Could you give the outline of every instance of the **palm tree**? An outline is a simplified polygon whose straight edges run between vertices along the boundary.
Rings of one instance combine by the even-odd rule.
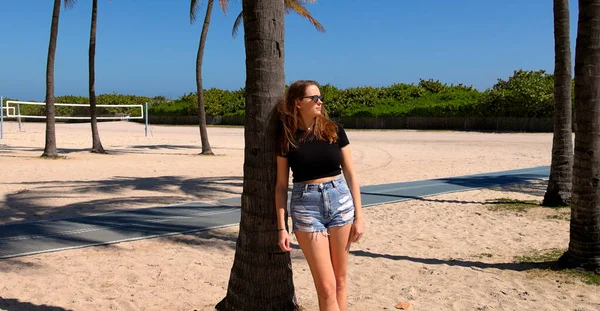
[[[317,0],[285,0],[285,13],[288,14],[291,12],[294,12],[307,19],[313,24],[318,31],[322,32],[326,31],[322,24],[312,16],[312,15],[305,6],[304,4],[309,3],[315,3]],[[237,17],[234,23],[232,31],[232,36],[236,37],[240,26],[243,21],[243,9]]]
[[[546,206],[568,206],[571,199],[573,155],[572,130],[572,116],[571,83],[572,79],[571,68],[570,31],[569,0],[554,0],[554,27],[555,49],[554,88],[554,129],[552,153],[552,159],[549,182],[542,204]]]
[[[105,154],[105,151],[100,140],[97,124],[96,102],[95,85],[95,60],[96,38],[97,10],[98,0],[92,0],[91,28],[90,32],[89,53],[89,90],[90,112],[92,136],[92,147],[91,152]]]
[[[244,21],[244,37],[246,56],[246,96],[244,176],[240,225],[234,261],[230,276],[226,297],[216,305],[216,310],[297,310],[298,306],[295,297],[290,258],[290,254],[281,252],[277,245],[277,233],[274,203],[275,199],[276,164],[275,159],[277,114],[274,108],[284,92],[284,0],[243,0]]]
[[[201,33],[196,62],[196,79],[198,112],[200,133],[202,148],[201,154],[206,155],[214,155],[208,139],[206,119],[205,111],[204,96],[202,78],[202,67],[204,50],[210,22],[214,0],[209,0],[207,6],[204,22]],[[199,0],[191,0],[190,9],[190,22],[193,23],[196,19],[196,12],[198,9],[200,2]],[[218,0],[224,12],[227,10],[228,0]]]
[[[46,105],[46,135],[44,152],[43,152],[42,157],[53,158],[58,158],[55,130],[55,117],[54,94],[54,68],[59,22],[61,0],[54,0],[53,10],[50,33],[50,37],[47,60],[46,77],[46,95],[45,99]],[[64,0],[64,4],[67,9],[74,4],[74,0]]]
[[[196,82],[199,126],[202,148],[201,154],[210,155],[214,154],[210,145],[207,132],[206,117],[202,76],[202,69],[203,57],[206,39],[210,23],[214,0],[209,0],[207,6],[205,17],[200,39],[196,62]],[[321,32],[325,31],[324,27],[311,15],[304,5],[306,3],[313,3],[317,0],[285,0],[285,13],[293,11],[306,18]],[[192,24],[196,19],[196,13],[199,7],[200,0],[192,0],[190,7],[190,20]],[[243,10],[236,19],[232,32],[235,38],[238,29],[242,21],[243,15]],[[220,6],[225,14],[228,8],[229,0],[219,0]]]
[[[559,261],[563,267],[580,267],[600,274],[600,134],[600,79],[600,0],[580,0],[575,61],[575,115],[576,121],[573,178],[573,191],[571,205],[570,236],[569,248]]]

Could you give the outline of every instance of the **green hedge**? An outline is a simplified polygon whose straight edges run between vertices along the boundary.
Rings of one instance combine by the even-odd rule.
[[[421,79],[418,84],[395,84],[385,87],[372,87],[366,86],[340,89],[330,84],[321,85],[320,89],[325,98],[325,106],[331,117],[532,117],[537,118],[553,116],[553,74],[547,74],[544,70],[534,71],[516,70],[513,75],[506,80],[499,79],[493,87],[482,92],[470,86],[447,84],[438,81]],[[191,92],[175,100],[168,100],[161,96],[152,98],[132,95],[106,94],[98,95],[98,104],[138,104],[149,103],[149,114],[157,116],[190,116],[198,113],[196,92]],[[204,91],[206,114],[210,116],[237,116],[244,115],[245,97],[245,89],[231,91],[212,88]],[[64,103],[88,103],[88,98],[79,96],[60,96],[54,101]],[[57,115],[79,115],[88,111],[69,107],[57,107]],[[27,106],[27,109],[36,110],[27,113],[43,114],[43,107]],[[123,109],[109,108],[101,112],[106,114],[115,113],[123,113]]]

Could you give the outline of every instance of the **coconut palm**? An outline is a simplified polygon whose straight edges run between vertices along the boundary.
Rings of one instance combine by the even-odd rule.
[[[203,57],[206,39],[210,23],[214,0],[209,0],[207,4],[207,8],[200,39],[196,62],[196,80],[199,126],[202,148],[201,154],[206,154],[210,155],[214,154],[210,146],[207,131],[205,107],[204,94],[202,76],[202,69]],[[285,0],[285,13],[294,12],[306,18],[316,27],[318,31],[324,32],[325,28],[310,13],[304,5],[306,3],[313,3],[317,0]],[[200,4],[200,0],[192,0],[190,7],[190,20],[192,24],[196,19],[196,14]],[[243,19],[243,9],[236,19],[233,27],[232,34],[235,37]],[[223,12],[226,13],[228,8],[229,0],[218,0]]]
[[[580,0],[576,45],[575,66],[575,118],[576,122],[573,176],[573,189],[571,203],[570,236],[569,248],[559,261],[563,266],[572,267],[580,267],[600,274],[600,134],[600,79],[600,0]]]
[[[46,105],[46,109],[45,113],[46,117],[46,134],[44,151],[41,157],[58,158],[55,130],[55,118],[54,93],[54,70],[57,39],[58,35],[59,23],[61,4],[61,0],[54,0],[53,10],[51,24],[49,45],[47,57],[46,80],[46,94],[45,99]],[[74,4],[75,0],[64,0],[64,5],[67,9]]]
[[[572,121],[571,83],[572,79],[571,66],[569,0],[554,0],[554,27],[555,49],[554,88],[554,129],[552,151],[552,158],[550,174],[548,185],[543,202],[544,206],[568,206],[571,198],[573,160]]]
[[[277,116],[275,108],[284,91],[284,0],[244,0],[243,5],[246,60],[246,94],[244,176],[239,234],[236,245],[235,259],[231,271],[226,297],[216,305],[216,310],[297,310],[298,306],[295,297],[290,258],[289,253],[281,252],[277,245],[277,232],[274,203],[275,199],[276,164],[274,155],[276,151],[275,141]]]
[[[207,8],[201,33],[196,62],[196,76],[197,98],[199,125],[202,149],[201,154],[208,155],[212,155],[214,154],[212,150],[208,138],[205,110],[202,74],[202,69],[203,57],[212,11],[214,0],[209,0],[207,4]],[[196,13],[199,8],[200,2],[199,0],[191,0],[190,7],[190,22],[193,23],[196,19]],[[226,12],[228,4],[228,0],[218,0],[223,11]]]
[[[97,101],[95,91],[95,61],[96,39],[97,12],[98,0],[92,0],[91,26],[90,29],[89,56],[89,91],[90,113],[92,136],[92,147],[91,152],[96,153],[106,153],[102,145],[99,134],[97,123],[97,118],[96,107]]]

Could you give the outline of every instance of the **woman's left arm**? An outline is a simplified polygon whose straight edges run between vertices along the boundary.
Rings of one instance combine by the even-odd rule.
[[[345,145],[341,150],[342,159],[341,164],[345,179],[350,189],[355,208],[355,219],[351,229],[350,238],[350,242],[357,242],[362,236],[364,232],[364,220],[362,211],[362,207],[360,191],[360,187],[356,175],[352,161],[351,149],[350,145]]]

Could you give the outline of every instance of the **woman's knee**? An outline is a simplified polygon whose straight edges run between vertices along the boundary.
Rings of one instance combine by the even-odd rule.
[[[320,287],[318,292],[320,297],[325,300],[334,299],[336,298],[337,286],[335,279],[331,280],[321,282]]]
[[[336,290],[338,291],[346,288],[346,278],[347,280],[345,273],[344,275],[340,275],[336,276]]]

